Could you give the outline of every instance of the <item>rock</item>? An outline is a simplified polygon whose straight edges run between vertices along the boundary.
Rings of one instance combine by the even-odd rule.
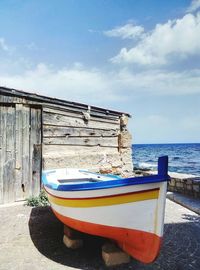
[[[130,261],[130,256],[126,253],[124,252],[120,249],[114,244],[110,242],[106,243],[102,246],[102,257],[106,266],[113,266],[120,265],[125,263],[129,263]]]
[[[83,245],[83,240],[81,239],[72,239],[70,238],[66,235],[64,235],[63,238],[63,242],[67,248],[73,249],[77,249],[82,247]]]
[[[99,169],[99,172],[102,174],[111,174],[112,172],[112,167],[109,163],[108,165],[101,166]]]
[[[118,137],[119,139],[119,148],[126,148],[130,149],[131,148],[132,138],[131,134],[127,131],[122,131],[118,136],[120,137]]]
[[[128,124],[128,120],[129,120],[128,116],[127,116],[123,114],[120,119],[120,124],[121,130],[127,129],[126,128]]]

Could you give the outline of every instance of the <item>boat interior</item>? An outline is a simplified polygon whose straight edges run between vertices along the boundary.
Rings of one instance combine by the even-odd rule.
[[[50,183],[66,185],[69,184],[75,184],[96,182],[107,181],[121,178],[119,176],[111,175],[103,175],[87,171],[88,170],[78,169],[64,168],[66,169],[60,169],[50,170],[45,172],[47,180]]]

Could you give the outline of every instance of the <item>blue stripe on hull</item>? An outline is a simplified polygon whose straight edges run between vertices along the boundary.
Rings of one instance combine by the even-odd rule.
[[[75,184],[71,183],[66,185],[49,183],[46,177],[46,173],[43,173],[42,178],[43,184],[49,188],[52,189],[60,191],[74,191],[93,190],[120,187],[132,185],[145,184],[161,182],[170,180],[170,178],[167,173],[168,169],[168,158],[169,157],[165,156],[164,157],[160,157],[158,161],[158,174],[156,175],[147,176],[143,177],[137,177],[123,178],[105,181],[100,182],[84,183]]]

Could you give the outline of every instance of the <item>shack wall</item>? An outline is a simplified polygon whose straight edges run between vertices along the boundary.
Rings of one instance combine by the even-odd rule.
[[[67,167],[82,168],[88,169],[95,172],[119,174],[125,176],[132,175],[131,136],[127,130],[128,116],[118,112],[106,110],[96,107],[91,107],[87,105],[59,100],[54,101],[50,98],[27,93],[15,90],[0,87],[0,204],[22,200],[32,195],[38,195],[41,184],[41,169],[47,169]]]
[[[96,172],[121,174],[126,176],[132,174],[131,143],[131,137],[124,125],[122,125],[121,117],[108,117],[104,116],[98,117],[88,113],[86,120],[84,112],[71,112],[63,110],[51,109],[43,106],[43,165],[44,169],[64,167],[85,168]]]

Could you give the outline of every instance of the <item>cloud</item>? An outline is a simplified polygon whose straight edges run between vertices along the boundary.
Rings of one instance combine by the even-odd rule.
[[[32,92],[36,92],[45,95],[60,98],[77,101],[83,102],[91,104],[101,102],[106,94],[106,99],[115,101],[117,97],[113,91],[112,93],[112,88],[110,85],[110,79],[104,78],[104,74],[102,74],[99,70],[95,69],[90,69],[88,70],[83,68],[80,63],[76,63],[70,68],[53,69],[53,68],[43,63],[39,63],[34,69],[29,70],[17,75],[8,74],[6,75],[0,75],[0,85],[14,88]]]
[[[174,72],[159,70],[149,70],[137,72],[132,72],[128,69],[123,69],[117,73],[116,78],[116,84],[123,89],[126,89],[129,93],[133,91],[133,95],[146,95],[148,94],[152,96],[156,96],[160,95],[167,96],[174,96],[196,94],[200,94],[200,69],[187,71],[178,72]]]
[[[33,91],[44,95],[92,104],[110,107],[119,106],[123,102],[125,103],[137,97],[160,96],[174,96],[196,94],[200,94],[200,69],[187,72],[168,72],[160,70],[148,70],[140,72],[135,72],[125,69],[105,71],[94,68],[88,69],[79,63],[75,63],[71,68],[64,67],[60,69],[55,69],[43,63],[39,63],[35,68],[25,71],[20,74],[0,74],[0,85],[28,91]]]
[[[195,15],[191,14],[186,14],[183,18],[174,20],[170,20],[166,23],[162,24],[157,24],[153,30],[145,33],[142,38],[135,46],[130,49],[122,48],[119,54],[110,60],[114,63],[123,63],[136,64],[144,66],[154,66],[165,65],[174,61],[188,58],[189,56],[200,55],[200,13]]]
[[[4,38],[0,38],[0,49],[2,49],[4,51],[9,51],[9,49],[6,43]]]
[[[193,12],[194,12],[200,8],[200,0],[193,0],[190,5],[187,9],[186,12],[190,12],[188,13]]]
[[[109,37],[116,37],[124,39],[134,39],[139,37],[143,34],[144,30],[145,29],[141,26],[134,25],[130,23],[123,26],[117,27],[111,30],[105,31],[104,32],[105,35]]]

